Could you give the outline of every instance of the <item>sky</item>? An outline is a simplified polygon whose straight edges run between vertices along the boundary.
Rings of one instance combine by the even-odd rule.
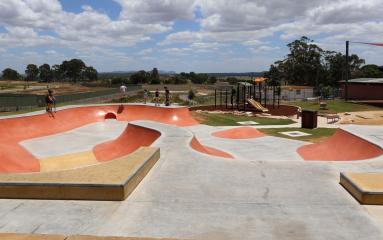
[[[190,0],[0,0],[0,70],[10,67],[23,73],[27,64],[58,64],[67,59],[80,58],[88,65],[95,67],[99,72],[114,71],[149,70],[155,67],[161,70],[181,72],[243,72],[268,70],[269,66],[276,61],[284,58],[288,52],[287,43],[306,35],[323,49],[345,52],[345,40],[359,42],[383,42],[383,21],[382,8],[383,0]],[[357,44],[351,44],[351,53],[356,53],[368,63],[383,65],[383,48]]]

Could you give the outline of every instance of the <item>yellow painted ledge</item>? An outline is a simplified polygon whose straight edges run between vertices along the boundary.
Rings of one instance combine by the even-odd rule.
[[[349,173],[340,173],[340,184],[356,199],[362,204],[371,205],[383,205],[383,173]]]
[[[158,160],[160,156],[160,152],[159,148],[147,147],[142,147],[134,152],[124,157],[108,162],[81,168],[62,171],[33,173],[13,174],[6,174],[0,175],[0,198],[29,199],[49,199],[72,200],[99,200],[120,201],[125,199],[130,194],[146,175]]]
[[[24,234],[6,233],[0,233],[0,239],[3,240],[66,240],[67,238],[66,236],[58,235],[50,235],[32,234]]]
[[[75,236],[53,235],[30,234],[26,234],[4,233],[0,233],[0,239],[3,240],[176,240],[178,239],[162,238],[149,238],[127,237],[109,237],[89,236],[75,235]]]
[[[92,165],[100,163],[96,160],[96,158],[92,151],[86,151],[88,152],[84,152],[74,153],[58,156],[51,157],[40,159],[40,172],[60,171],[78,168]]]

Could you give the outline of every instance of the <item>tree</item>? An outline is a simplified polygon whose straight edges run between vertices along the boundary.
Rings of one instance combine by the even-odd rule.
[[[28,64],[25,71],[26,76],[25,80],[28,81],[36,81],[39,74],[39,70],[37,66],[34,64]]]
[[[65,77],[66,77],[70,79],[75,83],[82,77],[82,73],[84,70],[86,66],[84,62],[82,60],[78,59],[73,59],[69,61],[65,61],[61,64],[60,68],[62,71]]]
[[[208,75],[206,74],[201,73],[197,74],[193,73],[193,75],[191,71],[190,75],[190,79],[193,83],[197,84],[201,84],[206,83],[208,79]]]
[[[61,65],[57,64],[55,65],[53,65],[51,69],[52,73],[52,76],[54,80],[61,81],[64,77],[63,68],[62,70]]]
[[[210,76],[208,80],[208,83],[211,84],[215,84],[217,82],[217,78],[214,76]]]
[[[7,68],[2,71],[2,78],[6,80],[17,80],[21,77],[20,76],[16,70],[9,68]]]
[[[180,75],[175,75],[171,77],[168,80],[168,84],[185,84],[187,83],[187,79],[184,77]]]
[[[83,74],[84,78],[88,79],[90,81],[94,81],[98,79],[98,73],[96,69],[91,66],[87,67],[85,67]]]
[[[48,82],[52,81],[53,75],[51,68],[49,64],[44,64],[39,67],[39,73],[40,71],[39,77],[42,82]]]
[[[324,65],[327,72],[327,77],[326,81],[321,82],[327,85],[334,86],[338,85],[338,81],[344,80],[346,69],[346,56],[341,53],[332,52],[326,51],[324,57],[325,61]],[[349,76],[356,77],[360,74],[360,70],[361,65],[365,63],[364,59],[360,59],[357,55],[353,54],[349,58],[350,71]]]
[[[139,71],[135,73],[130,76],[130,81],[134,84],[143,84],[148,82],[150,77],[150,74],[143,70],[142,70],[140,71]]]
[[[300,85],[316,85],[318,81],[318,75],[321,71],[321,59],[323,50],[315,44],[314,45],[312,40],[304,36],[301,39],[293,41],[287,45],[290,49],[290,53],[288,54],[286,59],[284,60],[285,68],[288,74],[289,79],[292,83]]]
[[[368,64],[370,65],[366,65],[361,68],[361,73],[362,77],[369,78],[379,78],[383,77],[383,72],[378,66],[373,64]]]
[[[159,73],[157,68],[153,68],[153,69],[150,75],[150,83],[153,84],[160,84],[160,78]]]
[[[275,65],[271,65],[270,68],[270,70],[264,75],[271,80],[268,81],[268,85],[273,87],[273,109],[275,106],[275,97],[277,94],[278,98],[278,104],[280,95],[278,92],[278,90],[281,84],[281,75],[282,75],[279,69]]]
[[[278,72],[280,84],[283,82],[298,85],[304,85],[315,86],[316,91],[320,92],[319,84],[323,84],[326,86],[337,86],[339,81],[344,79],[346,66],[346,59],[343,54],[331,51],[326,51],[314,44],[312,40],[304,36],[288,44],[290,52],[283,61],[278,61],[274,63],[276,69],[272,69],[275,75]],[[354,54],[349,57],[350,70],[349,75],[353,78],[362,75],[360,68],[365,61]]]

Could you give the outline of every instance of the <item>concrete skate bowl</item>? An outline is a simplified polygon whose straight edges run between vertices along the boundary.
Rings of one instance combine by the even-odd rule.
[[[225,152],[214,148],[203,145],[198,141],[196,137],[193,136],[192,141],[191,139],[190,145],[193,149],[201,153],[206,154],[217,157],[228,158],[233,159],[234,157],[228,153]]]
[[[240,128],[235,128],[227,130],[219,131],[213,133],[212,135],[216,137],[228,139],[248,139],[257,138],[265,136],[265,134],[254,128],[250,127],[238,127]]]
[[[333,136],[330,137],[326,140],[320,143],[311,144],[300,147],[297,151],[301,156],[304,160],[311,161],[346,161],[365,160],[377,157],[383,154],[383,150],[379,147],[342,129],[338,129]]]
[[[198,124],[198,122],[192,118],[187,108],[183,107],[166,108],[140,105],[103,105],[99,106],[95,106],[73,107],[57,111],[54,118],[48,116],[48,114],[32,114],[28,116],[22,116],[0,119],[0,173],[40,172],[40,162],[35,156],[20,145],[21,141],[65,132],[92,123],[104,121],[106,116],[114,114],[118,121],[124,121],[128,122],[138,120],[148,120],[179,126],[189,126]],[[101,159],[109,159],[111,156],[99,155]]]

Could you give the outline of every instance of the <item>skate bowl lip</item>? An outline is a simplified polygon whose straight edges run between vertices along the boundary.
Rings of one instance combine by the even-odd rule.
[[[142,103],[104,103],[102,104],[74,104],[57,107],[56,109],[57,113],[59,111],[73,109],[87,107],[94,107],[119,106],[142,106],[159,108],[170,109],[176,109],[189,108],[186,106],[175,105],[165,106],[164,105],[158,106],[153,105],[155,104],[149,103],[146,104]],[[10,115],[0,116],[0,120],[11,119],[16,118],[33,116],[42,115],[46,114],[46,110],[38,110],[26,113],[14,114]]]
[[[156,107],[151,104],[128,103],[130,104],[99,104],[73,105],[57,108],[56,118],[49,117],[45,111],[37,111],[29,113],[0,117],[0,131],[3,135],[0,141],[0,147],[5,151],[0,151],[0,157],[2,161],[0,165],[0,173],[14,173],[39,172],[40,168],[39,159],[18,143],[22,141],[66,132],[79,127],[92,123],[106,121],[105,115],[109,114],[113,114],[117,115],[117,121],[130,123],[136,121],[142,121],[146,120],[181,127],[190,126],[199,124],[191,115],[188,108],[184,106],[178,106]],[[124,108],[120,114],[116,113],[121,105]]]
[[[242,127],[237,127],[229,129],[217,131],[213,132],[212,135],[219,138],[230,139],[240,140],[241,139],[253,139],[266,136],[267,135],[263,133],[255,128],[255,127],[244,126]],[[250,131],[251,132],[246,132],[246,131]]]
[[[297,149],[297,153],[306,161],[327,161],[342,162],[365,161],[372,160],[383,155],[383,148],[377,144],[369,140],[351,132],[346,129],[338,128],[335,133],[335,134],[326,139],[322,142],[317,143],[309,144],[302,146]],[[357,151],[356,148],[361,148],[365,151]]]
[[[162,133],[156,129],[145,127],[133,122],[128,124],[122,133],[115,139],[98,144],[93,147],[92,151],[96,158],[100,163],[103,162],[113,161],[113,160],[121,157],[126,156],[132,153],[141,147],[148,147],[154,144],[161,137]],[[130,139],[135,139],[135,142],[131,143]],[[143,136],[144,138],[140,137]]]

